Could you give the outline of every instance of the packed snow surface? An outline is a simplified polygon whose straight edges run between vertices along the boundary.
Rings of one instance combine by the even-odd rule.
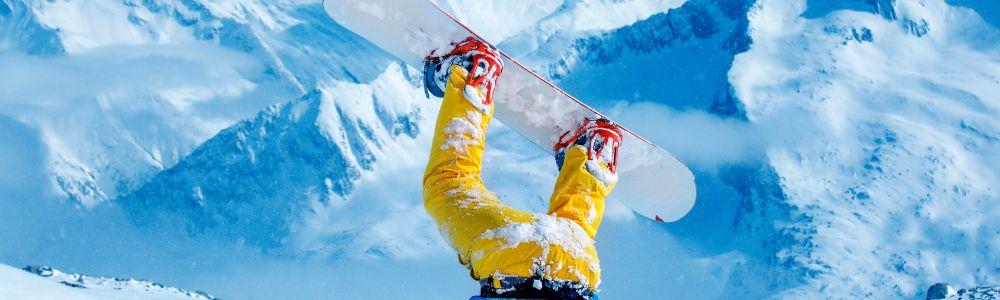
[[[22,270],[5,265],[0,265],[0,295],[7,299],[32,300],[67,299],[92,300],[123,300],[138,299],[161,300],[215,300],[214,296],[201,292],[190,292],[148,281],[132,279],[111,278],[73,274],[46,267],[28,267]]]

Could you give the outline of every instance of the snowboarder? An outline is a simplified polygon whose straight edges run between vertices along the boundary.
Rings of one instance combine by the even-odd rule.
[[[595,293],[600,283],[600,267],[593,239],[602,219],[605,206],[604,199],[616,184],[617,153],[622,140],[618,125],[606,120],[585,120],[577,130],[563,134],[554,147],[559,174],[549,202],[549,211],[545,214],[524,212],[505,205],[484,187],[481,179],[482,157],[485,147],[486,131],[493,112],[493,91],[503,68],[503,61],[492,46],[470,37],[443,56],[429,57],[425,77],[429,91],[443,98],[436,126],[429,160],[423,179],[423,194],[425,207],[450,245],[458,252],[459,261],[469,269],[472,277],[481,283],[480,297],[490,298],[543,299],[597,299]]]

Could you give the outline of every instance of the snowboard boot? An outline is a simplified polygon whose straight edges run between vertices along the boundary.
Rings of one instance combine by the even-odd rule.
[[[469,37],[461,42],[457,43],[451,51],[441,56],[431,55],[425,58],[424,75],[425,91],[437,97],[443,97],[448,77],[452,66],[457,65],[468,71],[467,84],[463,93],[466,99],[482,112],[487,113],[491,107],[494,88],[497,80],[502,72],[504,66],[498,50],[494,47],[473,37]]]
[[[618,152],[622,142],[622,135],[618,125],[610,120],[602,118],[598,119],[587,118],[575,131],[568,131],[561,135],[553,149],[556,153],[555,158],[558,168],[562,169],[567,149],[574,146],[579,146],[585,148],[587,152],[588,160],[585,165],[588,172],[607,186],[617,181]]]

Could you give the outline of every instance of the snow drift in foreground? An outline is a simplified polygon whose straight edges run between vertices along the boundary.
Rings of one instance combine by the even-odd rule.
[[[204,292],[192,292],[166,286],[153,282],[142,280],[101,277],[67,273],[47,267],[27,267],[21,270],[0,264],[0,295],[7,299],[30,300],[47,300],[66,299],[89,300],[128,300],[137,299],[160,300],[215,300],[216,298]]]

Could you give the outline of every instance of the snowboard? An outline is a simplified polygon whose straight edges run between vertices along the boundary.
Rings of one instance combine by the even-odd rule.
[[[340,25],[366,39],[414,68],[422,71],[427,55],[445,53],[453,47],[452,43],[473,36],[493,45],[488,37],[482,36],[434,2],[427,0],[325,0],[323,5],[327,13]],[[500,53],[505,61],[505,68],[494,92],[495,118],[550,154],[554,154],[552,147],[563,132],[575,130],[585,118],[607,117],[569,94],[516,60],[500,48]],[[644,217],[661,222],[677,221],[690,211],[696,201],[696,188],[694,174],[671,153],[622,126],[623,141],[619,151],[618,182],[610,196]]]

